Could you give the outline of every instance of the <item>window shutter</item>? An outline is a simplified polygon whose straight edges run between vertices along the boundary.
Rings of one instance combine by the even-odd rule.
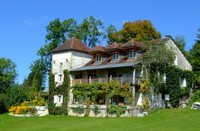
[[[186,87],[186,77],[185,79],[184,77],[182,86],[185,87]]]
[[[63,103],[63,95],[61,95],[61,99],[60,103]]]
[[[54,80],[55,82],[59,82],[59,78],[58,74],[55,74],[54,76]]]
[[[58,102],[58,98],[57,95],[54,95],[54,103],[57,103]]]

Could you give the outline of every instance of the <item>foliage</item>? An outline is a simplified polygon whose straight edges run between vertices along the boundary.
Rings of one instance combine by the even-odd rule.
[[[20,85],[13,85],[5,94],[4,101],[5,99],[4,103],[6,108],[9,109],[10,106],[14,105],[18,105],[23,102],[23,101],[28,99],[28,96],[29,90]]]
[[[200,54],[200,33],[199,35],[200,29],[198,30],[197,39],[195,40],[195,44],[194,44],[192,49],[190,51],[190,61],[192,65],[193,69],[193,71],[194,71],[196,75],[196,79],[195,84],[196,88],[200,88],[200,78],[199,80],[200,76],[200,58],[199,60]]]
[[[54,80],[54,76],[51,71],[49,74],[49,90],[48,101],[47,102],[48,106],[49,114],[54,114],[55,110],[54,97],[54,91],[55,85]]]
[[[195,101],[200,98],[200,90],[196,90],[198,91],[195,91],[191,99],[193,100],[191,101]]]
[[[89,48],[93,47],[97,44],[95,43],[99,43],[104,39],[100,40],[100,38],[104,37],[104,33],[102,32],[104,29],[103,22],[99,19],[94,18],[96,17],[91,16],[86,18],[85,18],[79,26],[80,28],[80,34],[82,34],[81,39],[82,42],[86,44]]]
[[[56,86],[54,83],[54,76],[51,72],[50,74],[49,81],[49,90],[48,105],[49,113],[52,114],[56,114],[57,110],[60,110],[57,112],[62,112],[62,114],[63,114],[67,115],[68,114],[67,109],[67,104],[69,100],[69,96],[67,95],[69,95],[70,81],[69,72],[68,70],[64,70],[64,80],[63,84],[57,87]],[[61,108],[62,109],[55,107],[54,101],[53,103],[54,97],[54,95],[58,95],[59,94],[63,95],[64,100],[63,101]],[[59,114],[61,114],[59,113],[57,113]]]
[[[153,26],[151,22],[152,21],[146,20],[137,20],[133,22],[126,22],[123,26],[123,28],[119,31],[115,33],[109,34],[109,39],[113,41],[118,42],[124,43],[130,41],[132,39],[136,40],[137,41],[147,41],[155,39],[157,39],[161,38],[161,36],[160,32],[156,31],[156,30]]]
[[[132,91],[129,83],[126,83],[122,85],[117,81],[113,80],[109,83],[102,82],[98,83],[82,84],[76,84],[72,87],[74,96],[78,98],[78,97],[83,96],[84,96],[85,100],[86,108],[85,116],[88,116],[90,111],[90,106],[91,102],[94,102],[94,104],[97,97],[97,95],[104,94],[105,94],[110,98],[116,95],[122,96],[123,97],[127,97],[130,101],[132,104]],[[108,105],[111,103],[107,103]]]
[[[150,69],[150,68],[154,70],[156,74],[157,73],[159,73],[155,71],[160,70],[162,70],[160,69],[164,70],[173,65],[175,57],[174,58],[174,53],[168,49],[167,48],[164,43],[159,43],[161,44],[154,43],[150,48],[144,55],[142,58],[142,64],[147,68],[145,69]]]
[[[189,92],[189,89],[192,88],[192,83],[194,83],[194,73],[190,71],[185,71],[180,69],[173,65],[174,61],[174,53],[166,48],[166,46],[162,43],[158,44],[153,44],[149,49],[144,55],[142,59],[144,74],[145,79],[149,80],[150,82],[154,88],[155,92],[160,92],[164,97],[165,93],[170,95],[170,102],[173,107],[178,107],[180,99],[184,96],[188,96]],[[182,78],[186,78],[187,82],[187,86],[185,91],[182,90],[180,86],[180,79],[184,79]],[[166,82],[163,81],[163,74],[166,74]],[[142,81],[141,86],[143,83]]]
[[[111,25],[110,26],[106,28],[106,29],[107,36],[106,34],[107,38],[108,36],[107,43],[110,44],[115,42],[115,38],[114,40],[113,35],[117,32],[117,28],[116,30],[115,26]]]
[[[26,101],[22,102],[21,104],[17,105],[14,106],[14,105],[9,108],[9,112],[15,114],[19,114],[17,115],[22,114],[28,114],[35,115],[37,111],[37,110],[34,106],[36,105],[31,105],[30,103],[32,102]]]
[[[142,107],[141,107],[143,111],[147,111],[150,107],[149,97],[148,99],[148,97],[144,97],[143,101],[142,102]]]
[[[140,83],[140,90],[139,88],[140,92],[144,93],[148,93],[150,90],[150,84],[151,84],[149,80],[143,78]]]
[[[44,88],[45,81],[46,75],[46,70],[45,72],[46,67],[44,61],[41,59],[39,59],[35,61],[31,64],[30,68],[31,72],[29,74],[27,78],[26,77],[23,83],[23,87],[24,86],[28,88],[32,88],[33,91],[38,92],[43,90]]]
[[[124,106],[112,105],[114,106],[109,106],[107,110],[108,114],[112,115],[116,115],[116,117],[120,117],[120,115],[124,114],[126,112],[126,108],[128,107]]]
[[[101,43],[106,37],[107,32],[104,27],[104,23],[99,19],[94,18],[96,17],[91,16],[83,19],[82,22],[78,23],[77,21],[72,18],[64,20],[65,21],[60,21],[58,18],[50,22],[48,26],[46,27],[47,33],[45,37],[46,44],[38,50],[37,54],[40,56],[41,63],[45,63],[45,69],[40,69],[40,72],[45,72],[43,77],[44,79],[46,78],[45,75],[50,72],[52,59],[51,52],[52,50],[71,38],[74,37],[75,37],[81,41],[85,44],[90,48],[95,46],[98,43],[102,44]]]
[[[11,59],[1,58],[0,59],[0,93],[5,93],[7,89],[11,87],[14,83],[14,81],[17,75],[16,68],[15,70],[16,66],[15,64]]]
[[[73,112],[77,114],[83,114],[84,112],[84,107],[82,106],[77,106],[79,107],[72,108]]]
[[[96,104],[93,109],[92,107],[92,110],[96,116],[97,115],[100,113],[100,110],[98,106]]]

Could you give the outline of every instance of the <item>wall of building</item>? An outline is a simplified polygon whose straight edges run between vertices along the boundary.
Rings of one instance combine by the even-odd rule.
[[[62,72],[64,69],[68,69],[68,70],[82,66],[89,62],[92,58],[92,56],[88,54],[80,52],[74,51],[67,51],[65,52],[53,53],[52,56],[52,68],[53,74],[57,73],[59,73],[57,74],[62,73],[61,70],[62,68]]]
[[[90,61],[91,59],[92,61],[93,56],[86,53],[79,52],[75,51],[70,51],[72,52],[71,63],[72,61],[71,69],[83,66],[84,65]]]
[[[179,65],[177,65],[180,69],[187,70],[192,70],[192,67],[188,60],[186,58],[180,50],[176,45],[172,39],[168,39],[166,43],[166,45],[168,48],[169,49],[175,53],[175,56],[176,54],[178,59],[177,64]]]

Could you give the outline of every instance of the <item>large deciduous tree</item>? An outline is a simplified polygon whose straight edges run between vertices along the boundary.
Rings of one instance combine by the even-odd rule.
[[[123,28],[119,31],[115,33],[111,34],[110,33],[109,39],[113,41],[120,42],[124,43],[133,39],[137,41],[147,41],[155,39],[157,39],[161,38],[161,34],[154,28],[151,22],[152,21],[146,20],[137,20],[133,22],[126,22],[123,26]]]
[[[15,83],[15,79],[17,75],[16,68],[15,70],[16,66],[15,64],[14,61],[13,63],[11,59],[1,58],[0,59],[0,93],[4,92]]]

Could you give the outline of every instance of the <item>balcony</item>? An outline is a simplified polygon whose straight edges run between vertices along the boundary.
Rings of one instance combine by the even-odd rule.
[[[121,82],[119,83],[123,84],[127,82],[133,83],[133,78],[131,77],[111,77],[113,78],[109,77],[111,78],[97,78],[83,79],[76,79],[72,80],[72,86],[76,84],[86,84],[98,82],[110,82],[111,80],[115,80]],[[138,85],[139,85],[140,81],[141,78],[137,77],[135,79],[135,84]]]

